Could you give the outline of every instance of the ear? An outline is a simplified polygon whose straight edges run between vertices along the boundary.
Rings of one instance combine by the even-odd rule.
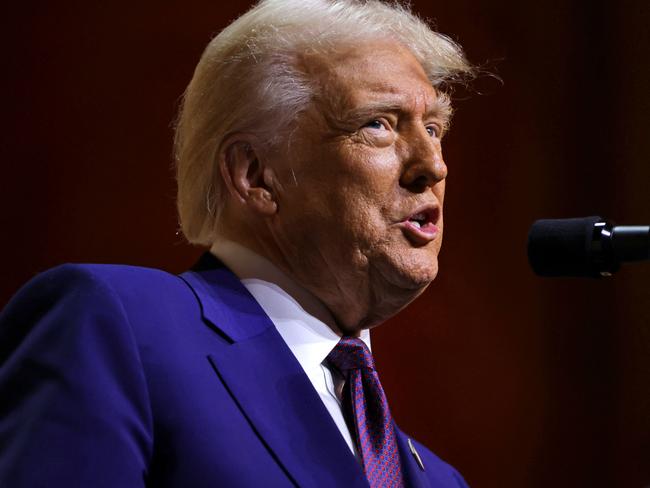
[[[255,137],[245,134],[235,134],[230,136],[221,144],[218,156],[219,169],[229,194],[238,202],[255,212],[264,216],[271,216],[277,212],[277,202],[269,183],[273,181],[271,169],[265,167],[260,143]]]

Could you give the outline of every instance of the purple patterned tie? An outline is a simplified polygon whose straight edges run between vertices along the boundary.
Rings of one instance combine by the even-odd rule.
[[[371,487],[404,487],[395,431],[385,394],[379,380],[371,353],[366,345],[361,339],[344,336],[326,358],[329,362],[342,372],[346,380],[343,396],[344,409],[349,409],[348,413],[355,428],[357,445],[361,454],[364,471]]]

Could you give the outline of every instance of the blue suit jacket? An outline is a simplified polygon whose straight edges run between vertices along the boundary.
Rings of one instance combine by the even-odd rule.
[[[309,380],[265,313],[233,274],[217,262],[205,269],[176,276],[154,269],[107,265],[64,265],[39,275],[19,291],[0,316],[0,487],[58,487],[128,488],[133,487],[368,487],[362,471]],[[466,486],[457,472],[415,441],[425,469],[419,468],[403,433],[397,432],[407,484],[416,487],[453,487]]]

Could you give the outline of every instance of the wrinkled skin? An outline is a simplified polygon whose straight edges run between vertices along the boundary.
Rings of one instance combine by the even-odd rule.
[[[258,184],[268,192],[253,205],[245,197],[230,199],[225,213],[229,237],[242,243],[266,257],[322,301],[332,313],[339,327],[338,333],[355,334],[361,329],[375,326],[399,311],[424,291],[438,272],[438,258],[442,237],[442,208],[447,170],[442,157],[440,138],[447,122],[447,111],[418,62],[408,50],[393,42],[378,43],[340,50],[330,56],[303,58],[303,67],[320,88],[318,97],[306,112],[301,115],[288,144],[272,152],[257,152],[256,170],[262,175]],[[435,207],[438,232],[430,242],[415,241],[404,229],[404,221],[425,203]]]

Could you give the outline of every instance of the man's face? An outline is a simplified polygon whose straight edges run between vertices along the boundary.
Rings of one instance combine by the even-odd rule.
[[[300,118],[287,146],[271,156],[278,175],[278,213],[270,226],[287,271],[329,306],[343,331],[349,332],[375,325],[394,314],[419,295],[436,276],[438,268],[437,258],[442,239],[442,208],[447,170],[442,157],[440,138],[446,122],[447,111],[414,56],[398,43],[377,43],[341,51],[326,58],[305,58],[304,66],[320,88],[318,98]]]

